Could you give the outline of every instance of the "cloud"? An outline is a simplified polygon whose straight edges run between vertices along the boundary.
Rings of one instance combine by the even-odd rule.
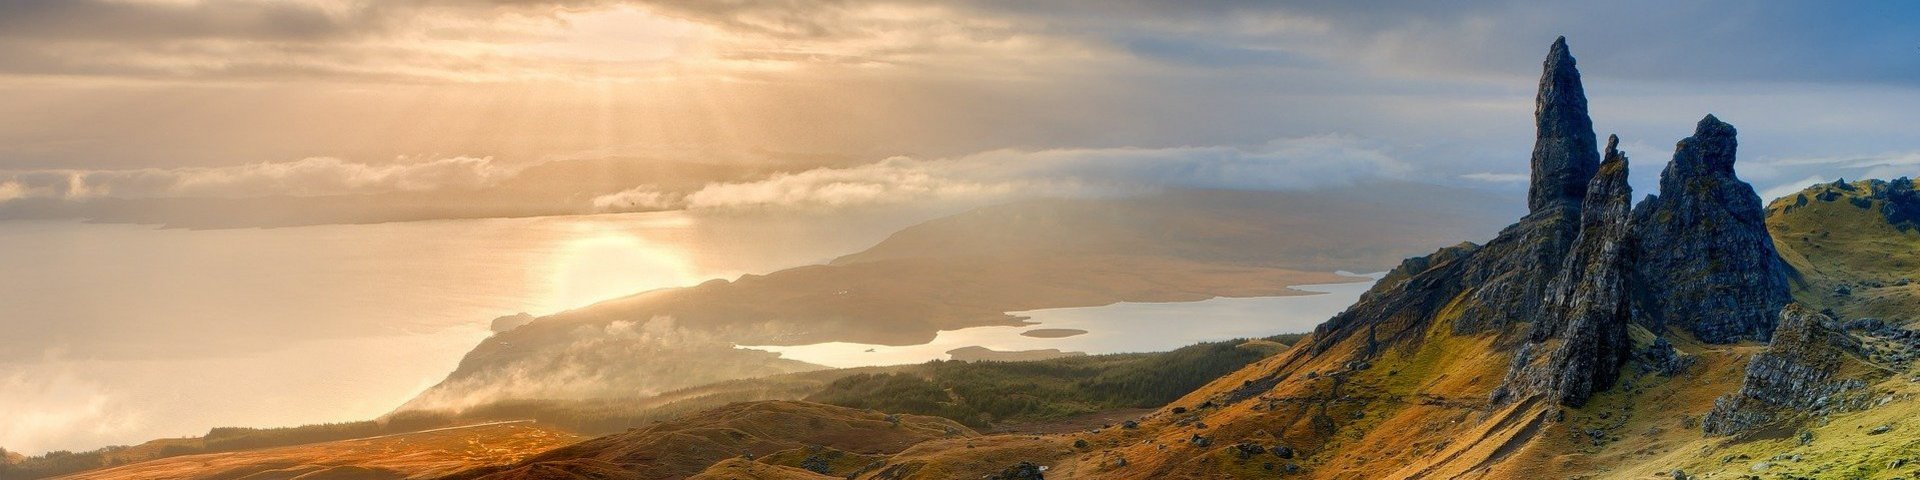
[[[675,200],[671,194],[644,187],[594,199],[597,207],[616,210],[629,205],[656,207],[672,204],[687,209],[762,207],[828,208],[923,201],[978,202],[1025,197],[1105,195],[1168,187],[1191,188],[1283,190],[1345,185],[1368,179],[1406,177],[1414,168],[1392,157],[1371,142],[1348,136],[1326,135],[1277,140],[1252,148],[1217,146],[1196,147],[1021,150],[996,150],[948,159],[926,160],[895,156],[875,163],[843,168],[821,168],[794,173],[781,173],[758,181],[710,184]]]
[[[593,206],[596,210],[605,211],[641,211],[674,209],[679,207],[680,203],[676,195],[666,192],[659,191],[657,186],[649,185],[642,185],[611,194],[599,196],[593,199]]]
[[[236,198],[275,196],[307,196],[478,188],[488,186],[511,176],[517,170],[496,164],[489,158],[455,157],[420,162],[379,165],[350,162],[334,158],[316,157],[287,162],[252,164],[226,167],[122,170],[68,170],[0,171],[0,201],[27,198],[81,199],[103,197],[126,198],[190,197]]]
[[[4,422],[0,422],[0,446],[13,451],[34,454],[75,444],[86,445],[101,444],[122,431],[141,426],[141,419],[124,406],[124,399],[116,397],[105,385],[82,377],[70,362],[60,359],[58,351],[50,350],[42,362],[0,366],[0,412],[6,412]]]
[[[1759,194],[1763,203],[1771,202],[1773,200],[1794,194],[1812,185],[1829,182],[1830,180],[1824,177],[1817,175],[1808,177],[1778,185],[1764,190]]]
[[[1482,172],[1460,175],[1460,178],[1479,182],[1494,183],[1515,183],[1526,182],[1530,180],[1529,174],[1509,173]]]
[[[1920,175],[1920,151],[1907,151],[1860,155],[1847,155],[1796,157],[1757,160],[1750,163],[1736,164],[1743,176],[1749,176],[1761,180],[1801,177],[1796,180],[1781,183],[1762,192],[1763,200],[1770,200],[1794,193],[1812,184],[1829,182],[1836,178],[1867,179],[1890,179]]]

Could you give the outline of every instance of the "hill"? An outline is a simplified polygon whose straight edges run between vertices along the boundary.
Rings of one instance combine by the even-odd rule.
[[[621,478],[676,479],[694,477],[720,461],[735,457],[799,459],[798,463],[812,465],[807,459],[826,456],[826,464],[815,468],[832,472],[847,468],[865,468],[865,462],[848,461],[891,454],[932,439],[978,437],[977,433],[948,419],[912,415],[896,415],[810,403],[770,401],[737,404],[549,451],[514,464],[476,469],[451,475],[446,479]]]
[[[938,361],[915,365],[825,370],[721,382],[640,398],[573,400],[514,400],[477,405],[459,412],[401,412],[379,420],[270,429],[216,428],[203,437],[157,440],[140,445],[18,459],[19,465],[0,466],[0,479],[40,478],[110,466],[159,464],[174,476],[190,477],[212,475],[286,457],[258,451],[286,446],[312,445],[288,450],[296,453],[327,452],[338,448],[315,444],[364,437],[400,437],[423,430],[458,430],[457,426],[494,424],[532,418],[545,428],[593,434],[617,433],[740,403],[806,399],[839,406],[944,417],[977,428],[1060,429],[1099,421],[1143,407],[1156,407],[1182,395],[1211,379],[1281,351],[1299,335],[1284,335],[1266,339],[1203,343],[1166,352],[1083,356],[1027,362],[978,362]],[[206,453],[228,453],[247,460],[234,463],[200,461],[201,469],[183,466],[181,458],[207,458]],[[392,449],[393,453],[411,455],[409,447]]]
[[[1040,200],[986,208],[906,229],[870,250],[820,265],[642,293],[544,317],[488,339],[471,351],[449,377],[405,406],[403,410],[460,409],[501,400],[630,398],[715,382],[821,368],[733,345],[799,345],[836,341],[911,346],[930,341],[938,331],[977,326],[1021,324],[1009,311],[1104,305],[1116,302],[1165,302],[1303,294],[1289,286],[1348,281],[1331,270],[1385,268],[1396,258],[1442,244],[1437,235],[1473,235],[1487,232],[1483,195],[1462,195],[1458,201],[1413,202],[1421,208],[1401,208],[1357,190],[1302,192],[1169,191],[1137,199]],[[1440,188],[1399,185],[1379,190],[1423,194],[1439,192]],[[1298,204],[1301,208],[1269,208],[1276,204]]]
[[[1920,264],[1911,254],[1920,250],[1920,194],[1916,194],[1911,180],[1903,178],[1890,181],[1867,180],[1850,183],[1843,181],[1811,186],[1799,193],[1778,199],[1769,206],[1768,228],[1776,240],[1782,258],[1799,274],[1794,279],[1797,301],[1848,319],[1870,318],[1910,327],[1920,325]]]
[[[438,429],[394,435],[229,453],[188,455],[71,475],[62,478],[77,480],[152,479],[313,478],[393,479],[434,477],[473,467],[513,462],[579,440],[576,435],[532,422],[510,422]]]

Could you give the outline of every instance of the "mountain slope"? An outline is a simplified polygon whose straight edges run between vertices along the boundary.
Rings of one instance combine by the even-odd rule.
[[[576,435],[532,422],[509,422],[431,430],[411,433],[239,452],[180,456],[60,477],[73,480],[171,479],[302,478],[381,479],[430,478],[478,466],[515,462],[534,454],[572,443],[581,438]]]
[[[477,469],[445,477],[449,479],[615,478],[675,479],[692,477],[723,460],[739,456],[766,457],[797,449],[816,448],[866,455],[892,454],[932,439],[973,437],[979,434],[948,419],[910,415],[893,415],[818,404],[774,401],[737,404],[549,451],[515,464]]]
[[[1875,318],[1899,325],[1920,326],[1920,260],[1911,257],[1920,247],[1920,194],[1916,194],[1911,180],[1903,178],[1890,181],[1870,180],[1849,183],[1843,181],[1811,186],[1801,192],[1778,199],[1769,206],[1767,224],[1780,250],[1781,257],[1799,274],[1794,277],[1795,299],[1814,308],[1835,311],[1842,319]]]

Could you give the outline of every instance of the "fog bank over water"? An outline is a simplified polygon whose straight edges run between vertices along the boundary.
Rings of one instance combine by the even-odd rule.
[[[0,256],[0,303],[9,308],[0,337],[0,411],[11,412],[0,426],[0,446],[16,451],[81,450],[171,436],[198,435],[215,426],[267,427],[376,418],[445,376],[469,348],[488,335],[488,321],[517,311],[542,315],[636,292],[817,263],[875,244],[888,233],[937,213],[905,210],[794,215],[656,213],[200,231],[157,229],[149,226],[68,222],[0,222],[0,251],[20,253]]]

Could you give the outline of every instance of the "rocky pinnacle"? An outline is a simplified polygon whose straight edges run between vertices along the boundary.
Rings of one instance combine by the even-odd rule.
[[[1596,171],[1599,162],[1596,141],[1580,76],[1563,36],[1559,37],[1552,45],[1544,62],[1536,99],[1536,141],[1531,158],[1532,177],[1529,192],[1529,209],[1533,212],[1564,206],[1576,206],[1584,198],[1588,182]]]
[[[1779,259],[1764,223],[1766,217],[1760,199],[1749,185],[1735,177],[1733,165],[1737,146],[1736,129],[1710,114],[1698,122],[1694,135],[1678,142],[1673,158],[1662,173],[1659,193],[1634,209],[1634,234],[1640,251],[1636,284],[1646,302],[1643,321],[1656,332],[1667,326],[1685,329],[1707,343],[1729,343],[1743,338],[1766,339],[1773,329],[1779,310],[1790,300],[1786,267]]]
[[[1605,161],[1599,166],[1582,203],[1579,234],[1548,290],[1543,316],[1534,320],[1527,344],[1523,345],[1503,385],[1494,393],[1495,400],[1543,395],[1568,406],[1581,406],[1593,393],[1606,389],[1615,380],[1632,347],[1626,330],[1631,318],[1627,282],[1631,274],[1634,254],[1628,234],[1632,195],[1628,180],[1628,158],[1617,150],[1617,137],[1609,137]]]

